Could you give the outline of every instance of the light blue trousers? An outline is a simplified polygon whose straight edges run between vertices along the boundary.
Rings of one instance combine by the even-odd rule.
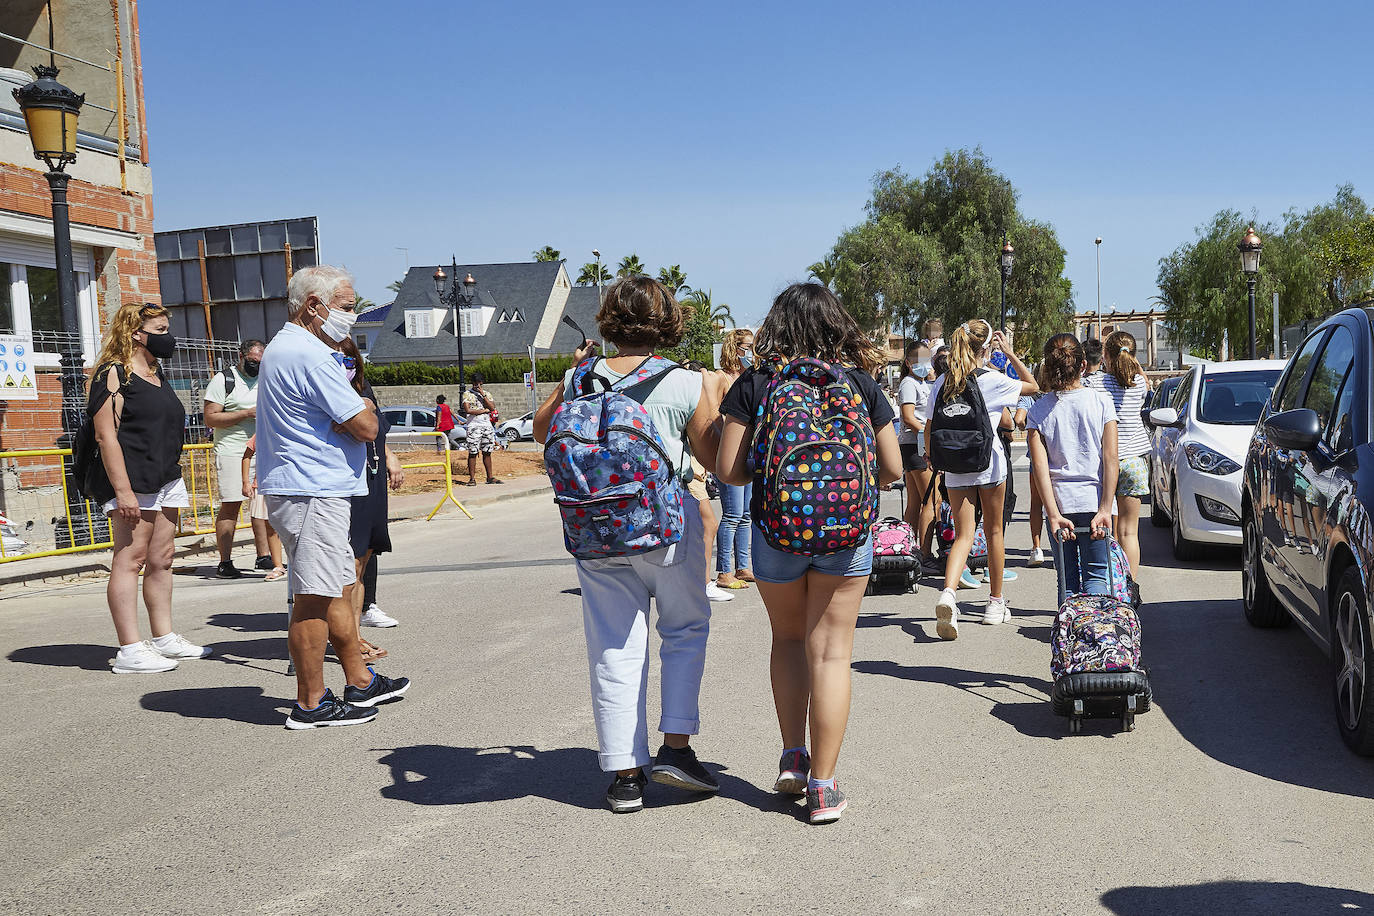
[[[732,574],[739,570],[751,570],[751,535],[750,500],[752,485],[733,486],[720,483],[721,518],[719,523],[716,546],[717,574]]]

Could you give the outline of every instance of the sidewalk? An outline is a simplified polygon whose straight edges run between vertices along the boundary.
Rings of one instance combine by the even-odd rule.
[[[0,597],[11,597],[25,587],[48,586],[89,576],[103,576],[109,573],[111,553],[108,549],[25,560],[0,564]],[[548,479],[540,474],[514,479],[498,485],[455,486],[454,495],[476,517],[484,509],[509,500],[546,495],[552,491]],[[392,497],[389,502],[389,521],[425,520],[442,496],[440,490]],[[186,567],[192,559],[204,558],[202,565],[212,564],[215,553],[214,535],[204,534],[178,538],[175,564]],[[250,566],[252,559],[252,534],[245,527],[236,533],[233,555],[239,568]],[[445,501],[435,517],[461,513],[451,502]]]

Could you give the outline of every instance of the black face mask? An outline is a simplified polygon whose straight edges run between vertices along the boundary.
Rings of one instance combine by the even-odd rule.
[[[166,332],[158,334],[145,331],[145,340],[144,345],[151,355],[158,359],[166,359],[171,357],[175,351],[177,343],[174,335]]]
[[[257,377],[260,367],[260,360],[246,359],[243,363],[243,371],[246,376],[251,377]]]

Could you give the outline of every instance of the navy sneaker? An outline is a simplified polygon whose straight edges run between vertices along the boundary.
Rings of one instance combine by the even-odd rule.
[[[318,706],[310,710],[303,709],[299,704],[295,704],[285,724],[286,729],[302,729],[363,724],[376,718],[377,710],[364,708],[340,701],[327,689]]]
[[[382,703],[397,699],[406,693],[410,685],[408,678],[392,678],[379,674],[369,666],[368,670],[373,674],[372,680],[366,688],[358,688],[352,685],[345,686],[344,697],[346,703],[361,707],[374,707]]]
[[[651,778],[657,783],[700,792],[715,792],[719,790],[719,784],[700,763],[690,746],[680,749],[675,749],[664,744],[660,749],[651,770]]]
[[[255,569],[269,572],[276,567],[270,555],[265,555],[257,558],[255,562]]]
[[[606,801],[610,810],[616,813],[630,813],[643,809],[643,791],[647,781],[642,768],[627,776],[617,775],[607,790]]]
[[[779,762],[779,774],[773,790],[781,794],[802,795],[807,791],[810,762],[809,754],[804,750],[793,750],[784,753]]]
[[[839,819],[847,804],[844,794],[840,791],[837,782],[833,788],[826,787],[808,788],[807,793],[807,805],[810,823],[814,824],[831,823]]]

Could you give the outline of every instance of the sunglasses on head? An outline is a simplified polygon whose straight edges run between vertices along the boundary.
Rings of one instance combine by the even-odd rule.
[[[333,356],[336,361],[345,368],[348,369],[355,368],[356,362],[354,358],[341,353],[335,352]]]

